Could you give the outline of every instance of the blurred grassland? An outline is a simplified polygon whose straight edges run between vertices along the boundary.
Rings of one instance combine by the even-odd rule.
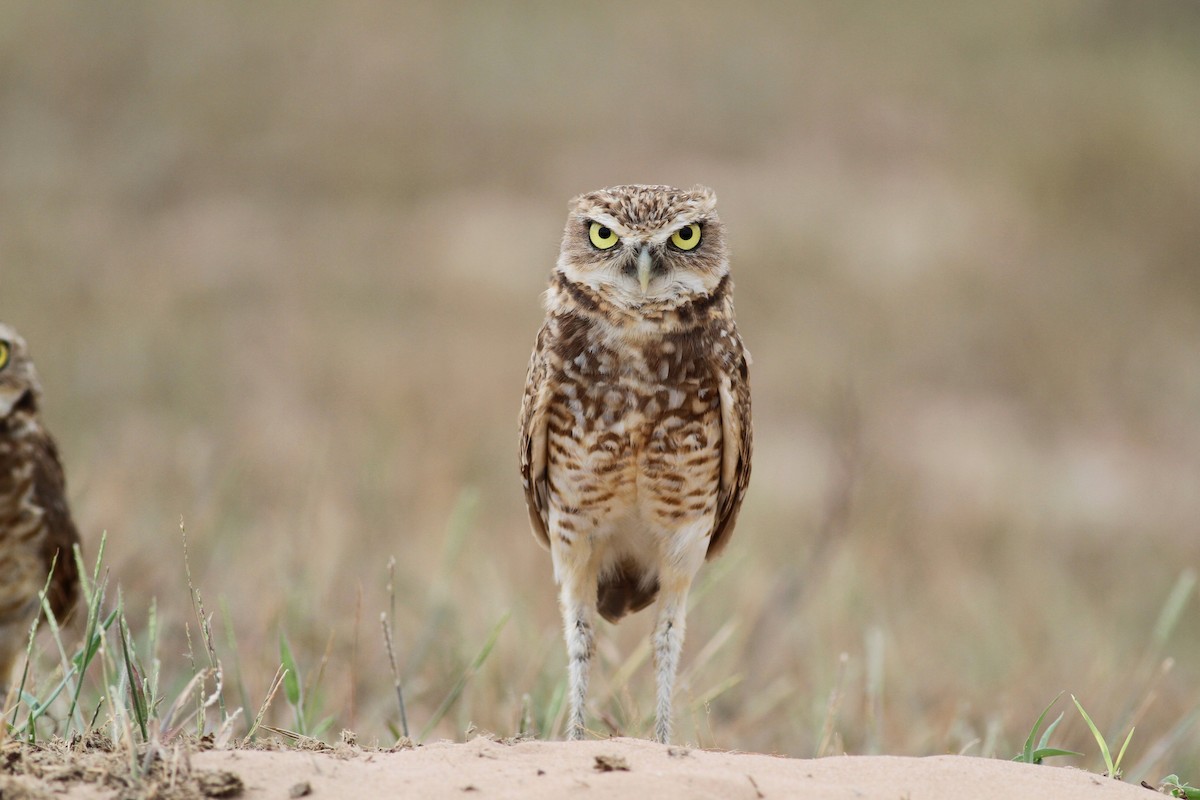
[[[388,605],[386,559],[397,557],[397,638],[414,728],[426,721],[506,609],[513,613],[489,659],[434,735],[462,736],[469,722],[505,735],[519,728],[525,696],[540,720],[565,674],[549,560],[529,535],[515,464],[515,413],[568,198],[622,181],[714,186],[733,247],[740,327],[753,354],[756,442],[753,486],[728,555],[708,568],[690,622],[678,724],[682,738],[708,746],[777,752],[1015,753],[1040,709],[1063,688],[1075,693],[1112,739],[1139,725],[1127,758],[1149,776],[1200,773],[1200,724],[1171,733],[1200,707],[1200,606],[1191,595],[1166,643],[1154,644],[1151,629],[1179,575],[1200,568],[1200,11],[1195,2],[926,3],[561,4],[507,3],[7,3],[0,7],[0,315],[29,338],[46,388],[45,414],[60,443],[86,550],[108,530],[110,562],[133,614],[157,597],[169,676],[190,613],[178,526],[186,521],[195,583],[236,636],[241,685],[257,705],[276,671],[280,629],[311,676],[330,647],[318,702],[338,725],[386,741],[397,716],[377,621]],[[636,661],[650,625],[644,614],[603,633],[592,706],[626,733],[646,734],[653,679]],[[1069,716],[1057,743],[1096,755],[1084,724]]]

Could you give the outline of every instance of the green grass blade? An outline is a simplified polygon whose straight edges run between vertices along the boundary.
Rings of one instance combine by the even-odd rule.
[[[92,631],[91,637],[87,639],[87,645],[76,653],[72,660],[75,667],[84,671],[94,658],[99,650],[104,633],[110,628],[117,616],[117,612],[115,608],[102,620],[97,623]]]
[[[298,705],[300,701],[300,682],[297,675],[297,670],[294,657],[285,634],[280,632],[279,645],[282,665],[288,672],[284,679],[285,696],[290,704]]]
[[[1113,778],[1120,774],[1120,766],[1127,748],[1133,735],[1135,728],[1131,728],[1119,751],[1116,759],[1114,763],[1114,771],[1112,774]]]
[[[1043,759],[1055,756],[1074,756],[1078,757],[1083,755],[1082,753],[1056,748],[1044,748],[1033,751],[1034,764],[1040,764]]]
[[[40,615],[35,615],[31,624],[25,652],[25,657],[20,681],[17,688],[16,697],[20,700],[25,694],[25,689],[29,676],[34,642],[40,621]],[[53,619],[53,615],[49,610],[47,595],[57,561],[57,552],[52,559],[49,573],[39,596],[41,603],[49,619]],[[13,705],[13,727],[15,727],[19,702]],[[30,721],[32,722],[35,718],[31,712]],[[0,681],[5,679],[9,676],[0,676]],[[61,640],[59,645],[61,650]]]
[[[553,735],[555,724],[565,707],[567,688],[567,682],[565,677],[555,684],[554,689],[549,701],[545,704],[539,726],[538,735],[543,738]]]
[[[310,735],[314,738],[319,738],[332,727],[335,721],[335,717],[331,715],[324,718],[313,727]]]
[[[1178,622],[1187,603],[1197,583],[1197,572],[1190,568],[1184,570],[1176,581],[1161,611],[1154,627],[1152,640],[1156,648],[1160,649],[1165,646]]]
[[[1177,774],[1172,773],[1162,779],[1161,784],[1160,792],[1167,793],[1172,797],[1183,798],[1200,797],[1200,787],[1193,786],[1180,779]]]
[[[726,692],[743,682],[744,676],[740,674],[735,674],[727,677],[719,682],[703,693],[691,703],[691,708],[694,710],[702,709]]]
[[[299,734],[307,735],[302,703],[302,685],[298,668],[286,636],[281,630],[279,640],[281,661],[285,671],[284,678],[284,690],[286,698],[293,709]]]
[[[1109,775],[1115,778],[1114,771],[1114,766],[1107,743],[1095,724],[1074,695],[1070,696],[1090,730],[1099,747]]]
[[[107,576],[102,584],[99,580],[99,562],[98,560],[88,604],[87,621],[85,627],[84,647],[75,655],[74,662],[80,679],[75,685],[68,713],[68,724],[65,736],[69,738],[71,721],[75,716],[84,682],[84,676],[100,648],[103,637],[112,623],[117,613],[115,608],[104,621],[100,621],[100,612],[106,590]],[[104,541],[102,537],[98,559],[103,556]]]
[[[1200,719],[1200,706],[1194,708],[1182,718],[1166,733],[1160,736],[1143,754],[1140,760],[1134,764],[1130,771],[1132,780],[1139,780],[1147,774],[1151,766],[1159,762],[1168,754],[1176,750],[1181,742],[1185,741],[1187,734]]]
[[[1064,713],[1060,713],[1058,716],[1047,728],[1040,739],[1037,746],[1036,750],[1043,750],[1047,749],[1049,740],[1053,733],[1064,717]]]
[[[233,674],[242,708],[248,711],[253,708],[246,687],[242,669],[242,664],[232,617],[228,603],[222,596],[219,601],[228,649],[232,656]]]
[[[437,573],[431,582],[427,598],[428,612],[423,615],[424,622],[420,632],[413,640],[400,675],[408,676],[420,671],[434,650],[434,646],[441,640],[453,614],[449,588],[457,583],[451,578],[458,565],[459,556],[474,527],[474,521],[479,503],[479,491],[471,487],[465,487],[459,493],[446,525],[442,554]],[[391,619],[393,626],[396,620],[394,570],[389,564],[389,594],[391,598]]]
[[[129,636],[126,622],[123,614],[118,617],[118,630],[123,658],[125,663],[126,675],[130,688],[130,696],[132,709],[144,743],[149,738],[147,728],[148,712],[144,689],[138,670],[135,666],[129,643]]]
[[[480,499],[479,491],[472,487],[465,487],[459,493],[446,526],[446,535],[442,558],[441,571],[443,575],[448,575],[454,568],[473,524]],[[446,583],[436,582],[433,587],[444,587]]]
[[[1034,740],[1046,716],[1054,705],[1058,702],[1063,692],[1060,692],[1045,708],[1038,717],[1030,731],[1021,752],[1011,760],[1026,763],[1037,763],[1034,759]],[[1057,719],[1042,740],[1039,747],[1045,745],[1049,734],[1058,723]],[[1059,719],[1061,720],[1061,713]]]
[[[471,664],[467,667],[453,687],[419,735],[418,741],[423,741],[428,734],[432,731],[458,699],[466,685],[486,660],[497,642],[501,632],[509,620],[511,612],[506,611],[491,631],[485,644]]]

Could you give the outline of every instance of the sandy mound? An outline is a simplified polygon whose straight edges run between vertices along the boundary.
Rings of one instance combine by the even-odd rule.
[[[779,798],[952,800],[998,798],[1038,798],[1110,800],[1162,797],[1145,789],[1075,769],[1027,765],[991,759],[950,756],[920,758],[851,756],[801,760],[751,754],[690,750],[626,738],[576,743],[532,741],[509,745],[478,738],[465,744],[439,743],[389,754],[340,749],[334,753],[294,751],[211,751],[194,755],[191,763],[200,769],[230,771],[241,777],[248,798],[284,798],[308,791],[313,798],[418,797],[422,798],[507,797],[516,798],[562,798],[584,789],[590,798]]]
[[[921,757],[851,756],[801,760],[754,754],[690,750],[626,738],[576,743],[528,741],[509,745],[481,737],[463,745],[447,742],[394,752],[367,751],[351,746],[317,749],[195,750],[196,742],[160,751],[163,759],[142,762],[133,778],[129,753],[113,747],[102,737],[93,737],[81,747],[72,748],[57,740],[34,748],[9,741],[0,746],[0,798],[19,800],[118,798],[122,800],[208,800],[212,798],[313,798],[317,800],[357,800],[380,797],[447,798],[562,798],[584,791],[589,798],[785,798],[931,800],[1054,798],[1058,800],[1150,800],[1163,795],[1076,769],[1018,764],[1000,760],[954,756]]]

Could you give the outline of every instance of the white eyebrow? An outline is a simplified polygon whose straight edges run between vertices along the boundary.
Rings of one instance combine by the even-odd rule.
[[[603,212],[584,214],[587,220],[598,223],[614,231],[621,236],[627,236],[632,232],[624,226],[612,216]]]
[[[689,225],[694,224],[703,225],[705,219],[693,219],[681,214],[676,216],[675,218],[650,237],[650,241],[656,244],[660,244],[664,242],[671,236],[678,231]]]

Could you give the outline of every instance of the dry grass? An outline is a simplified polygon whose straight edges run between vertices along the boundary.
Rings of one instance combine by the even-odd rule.
[[[156,597],[165,698],[190,678],[184,622],[196,633],[177,528],[186,520],[194,585],[202,590],[227,675],[226,700],[252,718],[278,673],[281,633],[302,676],[306,720],[389,742],[400,718],[377,619],[389,607],[387,559],[396,556],[394,636],[414,733],[431,719],[507,613],[493,650],[430,735],[461,737],[470,723],[507,735],[527,725],[554,734],[564,668],[548,559],[529,536],[515,471],[515,410],[567,199],[575,192],[621,182],[706,183],[717,188],[734,249],[741,327],[753,354],[757,441],[754,483],[729,555],[710,567],[690,619],[678,734],[705,746],[780,752],[1015,753],[1043,706],[1062,689],[1076,694],[1111,742],[1138,726],[1125,760],[1127,778],[1198,775],[1200,670],[1196,596],[1186,597],[1168,637],[1153,630],[1181,573],[1200,566],[1200,180],[1200,13],[1192,2],[1021,4],[743,4],[732,10],[616,3],[577,10],[531,4],[129,4],[7,3],[0,12],[0,315],[30,339],[46,389],[46,415],[60,442],[89,561],[103,532],[135,633]],[[649,624],[638,617],[603,636],[593,707],[617,730],[644,735],[653,692],[643,644]],[[1068,714],[1053,743],[1090,754],[1080,766],[1100,766],[1088,727]],[[264,722],[291,729],[297,721],[281,690]]]

